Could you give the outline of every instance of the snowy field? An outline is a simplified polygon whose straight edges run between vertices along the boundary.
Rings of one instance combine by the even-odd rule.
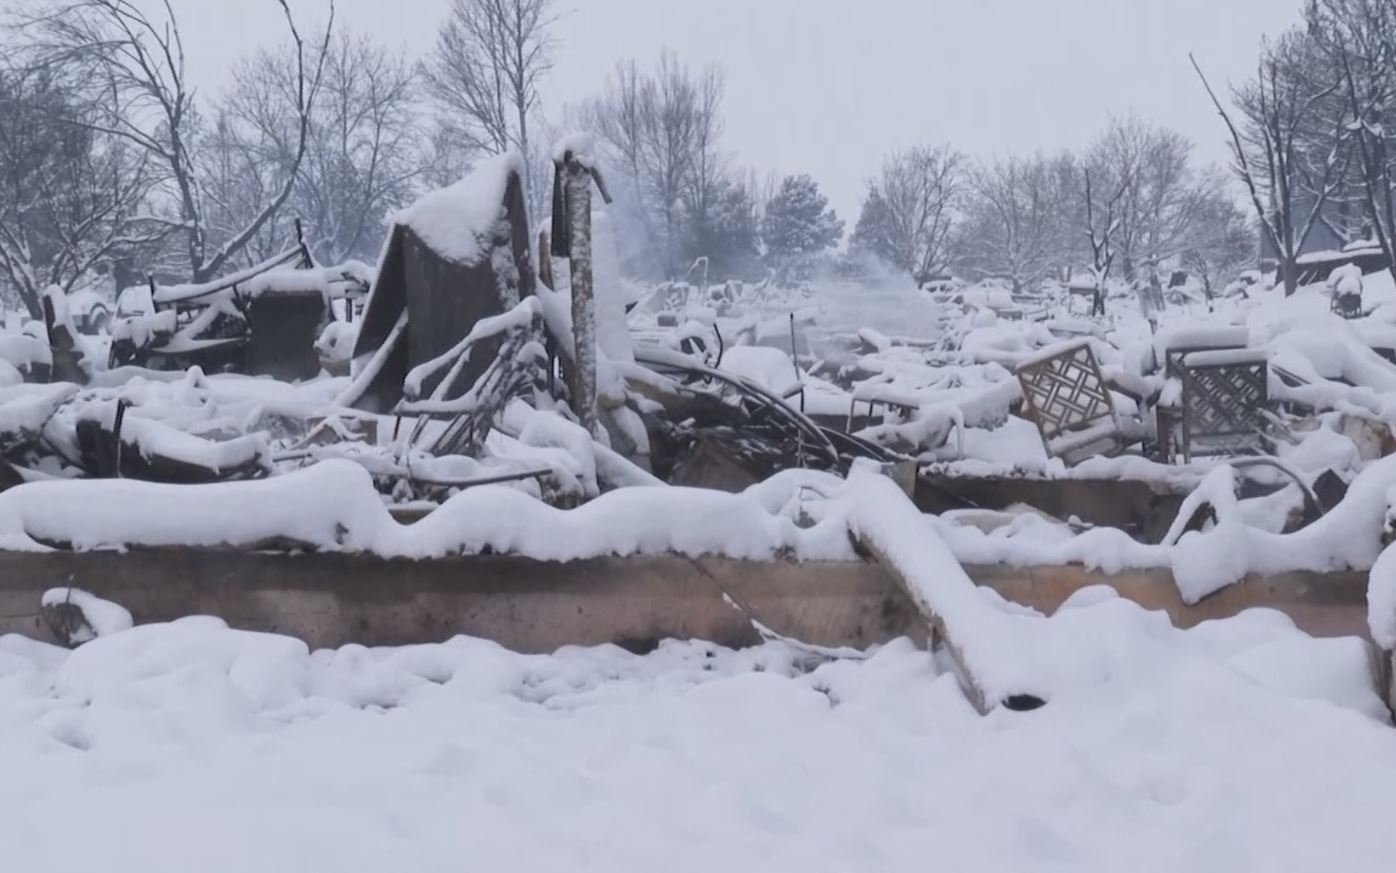
[[[1390,871],[1392,861],[1391,800],[1396,791],[1396,739],[1364,677],[1365,655],[1357,640],[1312,640],[1267,610],[1184,632],[1126,602],[1087,591],[1052,619],[1091,633],[1109,654],[1095,676],[1035,712],[975,715],[952,677],[904,640],[870,654],[821,663],[779,644],[738,653],[698,644],[670,644],[643,658],[612,649],[564,650],[552,656],[520,656],[469,638],[429,647],[309,652],[297,641],[228,630],[213,618],[146,626],[99,639],[72,653],[14,637],[0,638],[0,827],[6,870],[25,871],[502,871],[1077,871]]]

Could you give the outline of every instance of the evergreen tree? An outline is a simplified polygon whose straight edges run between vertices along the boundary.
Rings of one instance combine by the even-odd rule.
[[[849,243],[850,255],[860,261],[870,256],[890,266],[898,266],[899,257],[894,243],[895,229],[891,212],[877,185],[869,185],[860,213]]]
[[[748,187],[739,181],[724,179],[719,181],[705,220],[700,223],[695,221],[692,233],[692,257],[708,255],[713,276],[738,277],[751,276],[755,271],[759,255],[759,232],[755,202]]]
[[[762,226],[762,232],[768,255],[779,264],[812,259],[835,245],[843,234],[844,223],[828,205],[828,200],[820,191],[816,182],[808,175],[786,176],[775,196],[768,202]]]

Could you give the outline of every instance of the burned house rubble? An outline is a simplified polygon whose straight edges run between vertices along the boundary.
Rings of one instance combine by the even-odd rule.
[[[379,599],[395,558],[416,560],[413,573],[454,573],[452,561],[516,560],[547,589],[557,564],[637,558],[623,572],[684,566],[698,591],[633,607],[634,623],[600,624],[598,641],[655,643],[711,612],[766,640],[778,637],[751,608],[737,576],[823,562],[836,578],[831,645],[885,641],[877,622],[901,614],[944,645],[969,703],[980,713],[1047,706],[1052,688],[1019,669],[1028,659],[985,660],[986,651],[1011,652],[1019,630],[1102,580],[1143,605],[1164,605],[1186,621],[1277,600],[1299,620],[1350,632],[1363,613],[1349,576],[1372,568],[1388,542],[1396,447],[1396,328],[1377,314],[1348,319],[1331,304],[1340,290],[1364,313],[1373,282],[1306,289],[1304,296],[1238,298],[1204,312],[1181,302],[1115,320],[1081,316],[1069,287],[1022,297],[994,284],[941,283],[935,289],[708,281],[699,263],[680,281],[644,286],[623,279],[606,178],[584,136],[557,144],[551,218],[544,231],[529,225],[520,157],[501,154],[394,215],[378,266],[315,264],[302,244],[249,269],[200,285],[159,285],[124,294],[105,339],[79,333],[62,291],[45,294],[42,324],[0,340],[0,454],[5,458],[0,530],[14,549],[73,555],[104,547],[164,550],[172,562],[216,550],[284,558],[297,574],[353,566]],[[446,592],[442,614],[399,620],[373,604],[358,622],[280,607],[255,627],[333,628],[335,643],[358,639],[376,621],[400,644],[446,632],[474,614]],[[822,623],[816,600],[797,590],[765,614],[801,636]],[[44,605],[52,634],[81,636],[93,615],[64,598]],[[533,625],[532,613],[492,589],[478,601],[510,610],[489,631]],[[1027,611],[1013,613],[979,587],[997,578]],[[583,620],[570,613],[555,622],[563,645]]]
[[[511,153],[484,160],[461,182],[429,193],[393,216],[378,264],[317,265],[303,241],[247,269],[202,284],[145,284],[122,292],[104,337],[79,333],[62,291],[51,289],[43,299],[44,321],[0,336],[0,443],[9,483],[52,478],[126,478],[185,485],[275,477],[328,460],[351,461],[369,474],[384,502],[403,518],[418,518],[458,492],[480,485],[505,485],[556,506],[574,506],[625,486],[675,485],[738,492],[789,469],[847,474],[866,465],[890,474],[923,510],[989,531],[1016,531],[1027,511],[1065,538],[1107,527],[1150,546],[1213,523],[1216,499],[1194,507],[1181,532],[1176,518],[1210,469],[1234,466],[1237,500],[1263,502],[1276,530],[1298,530],[1341,502],[1357,470],[1396,446],[1375,393],[1396,385],[1382,352],[1396,336],[1325,311],[1334,324],[1361,331],[1363,344],[1338,371],[1287,332],[1247,321],[1256,301],[1233,298],[1234,313],[1114,322],[1082,317],[1069,287],[1020,299],[1004,287],[948,282],[867,303],[886,291],[739,281],[711,283],[701,258],[680,280],[645,286],[623,278],[606,180],[586,136],[557,144],[550,218],[530,225],[521,158]],[[881,322],[866,320],[872,310],[894,313]]]
[[[0,25],[0,624],[0,873],[457,873],[463,871],[911,873],[939,863],[976,873],[1396,873],[1396,0],[719,2],[668,0],[9,0]]]
[[[789,466],[845,472],[856,457],[895,462],[896,453],[818,422],[784,394],[722,368],[721,330],[695,330],[656,339],[631,330],[615,239],[603,205],[610,199],[584,136],[558,144],[553,219],[535,234],[526,214],[521,160],[511,153],[481,162],[462,182],[427,194],[394,216],[379,265],[316,265],[303,241],[247,269],[201,284],[144,284],[121,292],[104,337],[78,332],[61,289],[45,294],[43,324],[0,337],[7,384],[0,388],[0,442],[11,482],[57,477],[127,478],[179,484],[271,477],[335,457],[365,467],[389,503],[415,512],[472,485],[506,482],[556,504],[571,505],[625,485],[694,484],[737,490]]]

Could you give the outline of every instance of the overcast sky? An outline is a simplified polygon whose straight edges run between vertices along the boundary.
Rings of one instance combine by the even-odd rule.
[[[632,57],[649,64],[666,45],[695,66],[718,61],[727,69],[727,145],[743,163],[764,170],[814,174],[851,226],[865,179],[888,150],[922,141],[947,141],[972,155],[987,156],[1084,145],[1113,113],[1134,111],[1187,133],[1207,160],[1224,160],[1223,130],[1186,61],[1191,50],[1218,81],[1243,78],[1255,62],[1259,39],[1297,22],[1300,0],[559,0],[558,59],[545,99],[552,108],[596,92],[617,60]],[[235,57],[278,35],[275,0],[173,0],[183,22],[194,76],[214,89]],[[338,0],[340,23],[420,53],[427,49],[450,0]],[[294,8],[321,15],[329,0],[292,0]]]

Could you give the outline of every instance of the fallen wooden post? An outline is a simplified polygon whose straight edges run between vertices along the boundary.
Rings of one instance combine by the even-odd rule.
[[[855,472],[849,479],[850,514],[848,518],[849,530],[861,548],[877,560],[913,603],[932,629],[931,648],[939,641],[950,656],[956,675],[969,701],[981,715],[999,706],[1014,710],[1039,709],[1046,701],[1041,690],[1020,685],[1020,678],[1002,668],[1002,655],[989,651],[1001,647],[1006,650],[1016,634],[1005,625],[1020,617],[998,611],[978,593],[977,587],[912,502],[892,480],[869,472]]]

